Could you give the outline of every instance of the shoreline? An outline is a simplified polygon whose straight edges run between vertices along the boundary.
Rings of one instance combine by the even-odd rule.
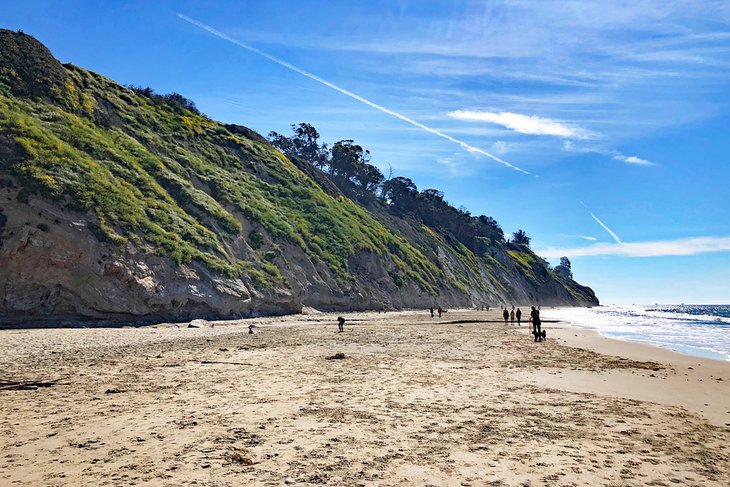
[[[713,425],[730,428],[730,404],[726,400],[730,395],[730,362],[711,358],[688,355],[655,345],[608,337],[593,329],[565,326],[549,328],[553,338],[572,348],[585,348],[603,355],[610,355],[632,360],[653,361],[668,365],[671,369],[667,371],[655,371],[640,373],[621,371],[566,371],[556,374],[547,367],[538,372],[535,377],[523,377],[522,379],[575,392],[587,392],[653,402],[682,407],[701,416]],[[662,380],[661,387],[654,383]]]
[[[593,324],[581,324],[579,317],[570,316],[563,313],[573,310],[581,309],[581,307],[555,307],[546,309],[552,317],[558,316],[558,320],[562,322],[568,327],[578,329],[593,330],[603,337],[614,340],[630,343],[635,343],[670,351],[683,355],[691,357],[696,357],[727,362],[730,362],[730,356],[728,352],[716,350],[687,343],[672,343],[657,341],[646,341],[635,339],[632,335],[618,334],[612,335],[609,328]],[[717,317],[718,321],[721,322],[726,318]],[[606,306],[602,308],[616,308],[613,306]],[[643,336],[640,332],[637,336]]]
[[[142,483],[240,485],[472,485],[639,484],[728,485],[730,481],[730,439],[729,414],[730,363],[692,358],[646,345],[613,340],[586,330],[548,323],[548,341],[534,344],[525,326],[502,325],[498,311],[451,310],[440,320],[422,311],[348,313],[344,333],[337,333],[336,312],[203,323],[196,329],[170,323],[141,328],[35,329],[0,331],[0,365],[5,370],[2,380],[40,384],[23,390],[0,389],[0,408],[7,413],[0,423],[0,484],[109,485]]]

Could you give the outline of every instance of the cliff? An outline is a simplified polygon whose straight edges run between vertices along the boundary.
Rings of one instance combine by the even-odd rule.
[[[27,35],[0,29],[0,325],[56,324],[66,322],[143,322],[293,313],[305,306],[341,310],[521,303],[552,305],[586,305],[598,303],[591,289],[555,275],[528,247],[491,239],[476,245],[465,244],[448,231],[432,227],[412,215],[398,215],[376,205],[364,206],[341,191],[327,175],[303,161],[291,161],[256,133],[242,126],[221,124],[199,113],[191,102],[178,95],[157,96],[150,90],[124,87],[104,77],[75,66],[60,64],[41,43]]]

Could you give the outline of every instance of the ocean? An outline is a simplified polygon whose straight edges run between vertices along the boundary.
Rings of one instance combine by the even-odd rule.
[[[560,309],[558,316],[572,326],[594,329],[602,335],[613,338],[659,346],[684,354],[730,361],[730,305],[664,305],[642,306],[603,306],[591,308],[570,308]],[[546,311],[545,315],[553,314]]]

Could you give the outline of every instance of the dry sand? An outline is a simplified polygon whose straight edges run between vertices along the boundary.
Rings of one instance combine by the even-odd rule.
[[[730,486],[730,367],[729,363],[685,357],[655,348],[607,340],[588,332],[546,324],[550,338],[546,343],[532,343],[525,330],[499,323],[498,312],[450,311],[440,320],[419,312],[349,314],[345,333],[337,333],[336,314],[318,314],[210,324],[198,328],[170,325],[144,328],[24,330],[0,331],[0,411],[0,485],[455,485],[698,485]],[[18,391],[17,382],[51,382],[48,386]],[[259,326],[251,336],[246,328],[251,322]],[[342,352],[345,359],[327,359]]]

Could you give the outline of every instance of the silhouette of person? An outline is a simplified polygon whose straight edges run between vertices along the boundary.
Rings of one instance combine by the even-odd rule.
[[[534,342],[542,341],[542,337],[541,322],[540,317],[539,310],[532,306],[531,317],[533,326]]]
[[[430,314],[433,319],[434,316],[434,308],[432,307],[430,307]]]
[[[509,314],[509,312],[506,307],[505,307],[503,311],[503,316],[505,324],[505,325],[508,324]]]
[[[514,325],[515,317],[515,313],[513,309],[510,313],[510,321],[512,325]]]
[[[521,325],[521,319],[522,313],[520,309],[521,308],[517,308],[515,315],[517,319],[518,325],[518,326]]]
[[[442,317],[442,313],[443,313],[446,311],[439,306],[437,309],[438,315],[440,319]]]
[[[344,332],[344,325],[346,320],[342,317],[341,316],[337,318],[338,322],[338,326],[339,332]]]

